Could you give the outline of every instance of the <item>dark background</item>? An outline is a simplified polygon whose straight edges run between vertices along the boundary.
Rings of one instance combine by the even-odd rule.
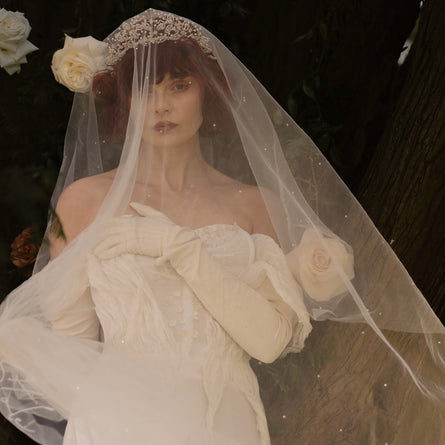
[[[444,242],[445,92],[445,2],[438,0],[277,0],[190,1],[170,0],[160,1],[136,0],[2,0],[0,8],[24,12],[32,27],[29,40],[40,49],[29,55],[21,73],[10,76],[0,69],[0,204],[2,211],[0,222],[0,299],[26,278],[27,269],[18,269],[11,263],[10,244],[25,227],[32,227],[36,244],[42,236],[48,211],[48,204],[61,160],[64,136],[73,94],[54,81],[50,67],[53,52],[63,46],[64,33],[77,37],[89,35],[102,40],[124,20],[150,7],[167,10],[194,20],[211,31],[230,48],[314,140],[365,208],[398,255],[438,315],[445,319],[443,272],[445,268]],[[0,443],[5,445],[32,443],[3,422],[0,426]],[[414,42],[403,64],[398,64],[399,56],[409,35]]]

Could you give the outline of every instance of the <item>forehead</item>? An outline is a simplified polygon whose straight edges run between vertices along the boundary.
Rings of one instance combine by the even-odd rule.
[[[181,81],[189,81],[193,80],[198,82],[196,83],[200,85],[200,83],[198,77],[191,74],[177,75],[172,75],[171,73],[167,73],[162,77],[158,77],[156,80],[156,86],[162,86],[172,83],[170,82]]]
[[[191,75],[183,74],[176,74],[176,75],[169,73],[165,73],[162,78],[158,78],[157,80],[157,84],[159,84],[166,83],[171,81],[184,79],[193,77]]]

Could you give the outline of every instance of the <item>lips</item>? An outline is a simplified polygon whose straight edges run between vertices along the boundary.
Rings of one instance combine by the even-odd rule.
[[[158,132],[162,133],[167,132],[171,130],[177,126],[178,125],[174,123],[169,121],[161,121],[154,125],[153,129]]]

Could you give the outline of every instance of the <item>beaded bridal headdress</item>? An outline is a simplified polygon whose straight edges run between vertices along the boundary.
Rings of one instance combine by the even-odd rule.
[[[177,41],[181,39],[191,39],[197,42],[205,53],[209,56],[213,58],[210,42],[210,38],[203,35],[201,26],[181,17],[154,10],[150,10],[150,14],[136,16],[123,23],[108,41],[109,49],[109,53],[107,59],[107,64],[112,65],[120,59],[128,49],[143,45],[159,44],[166,41]]]
[[[75,313],[74,304],[89,287],[84,264],[109,218],[126,213],[136,186],[145,188],[144,199],[150,199],[150,178],[139,177],[140,166],[150,167],[150,160],[140,156],[146,114],[156,112],[152,92],[166,74],[178,77],[196,76],[203,90],[202,119],[216,125],[217,132],[200,129],[200,144],[203,156],[218,177],[238,181],[231,200],[250,213],[264,205],[291,271],[304,293],[305,304],[313,320],[313,330],[303,350],[266,369],[258,368],[265,382],[279,382],[264,386],[267,413],[274,431],[284,431],[306,443],[406,444],[411,443],[439,443],[444,438],[445,370],[445,330],[388,244],[312,141],[243,65],[217,38],[200,26],[176,15],[150,9],[126,21],[102,43],[71,42],[65,54],[87,47],[90,61],[73,74],[64,69],[72,62],[54,68],[60,77],[74,83],[75,96],[65,141],[63,161],[51,205],[56,208],[60,195],[74,182],[99,174],[109,188],[93,222],[52,262],[47,242],[42,245],[34,276],[6,298],[0,318],[0,349],[19,352],[24,372],[15,372],[4,353],[0,383],[2,413],[36,440],[62,436],[55,422],[65,419],[72,394],[54,391],[63,374],[76,382],[84,376],[103,348],[101,342],[81,342],[53,335],[44,328],[61,314]],[[170,206],[183,213],[193,212],[200,203],[185,196],[173,206],[175,194],[166,186],[157,203],[162,212]],[[36,382],[53,390],[54,400],[44,399],[44,389],[32,385]],[[249,187],[256,187],[261,199],[254,202],[247,199]],[[48,238],[57,221],[51,217],[47,227]],[[296,351],[292,341],[284,353]],[[205,204],[206,189],[199,196]],[[29,353],[35,360],[26,362]],[[162,110],[169,112],[168,102]]]

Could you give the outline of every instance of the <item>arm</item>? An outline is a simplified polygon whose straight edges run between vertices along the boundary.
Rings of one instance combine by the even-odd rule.
[[[262,276],[259,283],[247,282],[224,269],[217,260],[203,247],[201,239],[196,239],[167,250],[165,254],[169,259],[172,266],[186,281],[206,308],[236,342],[251,356],[265,363],[269,363],[277,359],[291,340],[294,326],[298,320],[296,314],[282,299],[267,276]],[[253,232],[267,235],[278,243],[277,237],[264,201],[266,198],[275,214],[283,214],[281,206],[275,195],[268,190],[254,187],[250,191],[248,201],[253,222]]]
[[[50,255],[52,260],[58,257],[69,243],[87,227],[93,221],[98,209],[97,194],[93,193],[95,189],[92,178],[85,178],[74,183],[64,190],[59,199],[56,209],[56,217],[58,221],[55,228],[50,233]],[[88,283],[73,283],[72,298],[67,299],[68,303],[60,310],[54,309],[57,305],[50,302],[51,296],[43,303],[52,329],[67,335],[86,339],[99,340],[100,324],[96,314]],[[83,293],[78,287],[84,288]]]
[[[295,322],[295,315],[291,308],[283,301],[269,281],[264,278],[254,287],[250,286],[241,279],[227,271],[203,246],[200,239],[196,238],[182,244],[171,243],[165,253],[172,266],[186,281],[209,312],[238,344],[251,356],[265,363],[273,362],[282,352],[292,338],[293,326]]]
[[[282,241],[286,244],[288,244],[286,221],[285,212],[281,202],[275,194],[269,190],[263,187],[256,187],[251,190],[249,198],[249,203],[251,207],[250,213],[254,222],[253,227],[253,233],[266,235],[273,239],[280,246],[280,240],[278,239],[277,232],[283,237]],[[274,215],[274,225],[269,215]]]
[[[55,211],[55,222],[50,234],[50,254],[52,260],[60,255],[66,246],[94,221],[100,206],[105,196],[100,183],[95,177],[89,177],[76,181],[65,189],[60,196]]]

